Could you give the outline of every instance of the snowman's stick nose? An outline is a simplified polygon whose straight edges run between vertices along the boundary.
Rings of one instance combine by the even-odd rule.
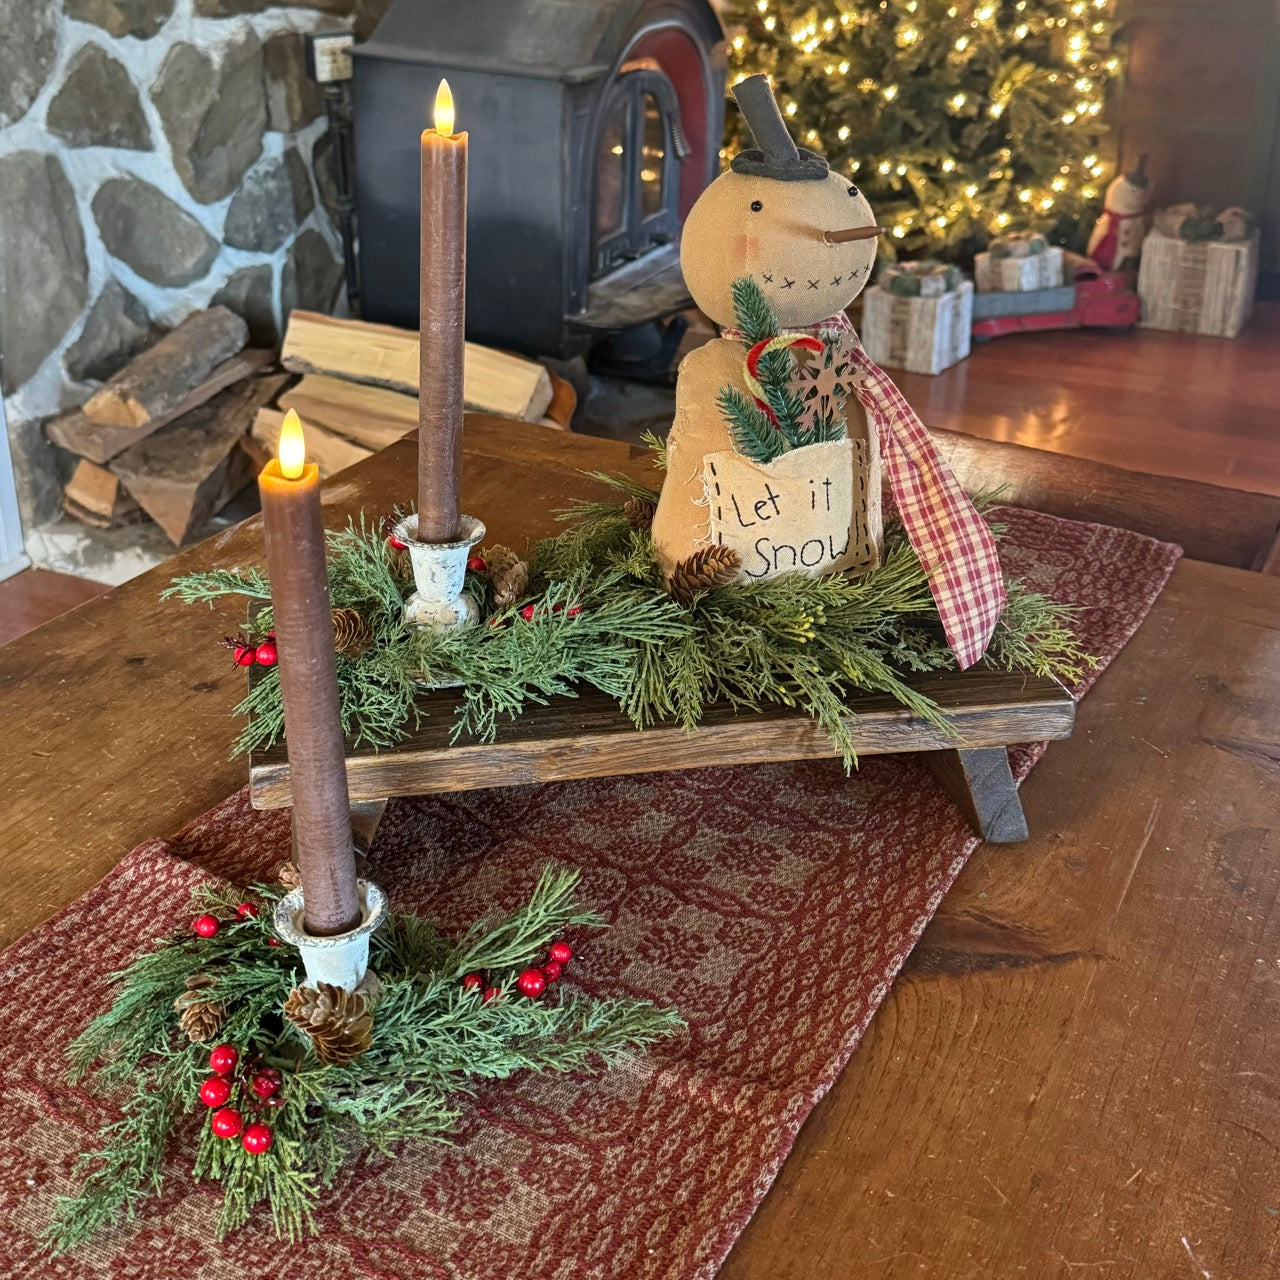
[[[880,226],[870,225],[866,226],[823,232],[823,240],[829,244],[837,244],[874,238],[886,232],[887,228]]]

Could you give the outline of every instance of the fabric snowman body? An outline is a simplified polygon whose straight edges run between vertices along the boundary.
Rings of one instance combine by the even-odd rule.
[[[667,444],[667,473],[652,524],[653,549],[665,578],[701,550],[717,544],[738,553],[740,580],[763,579],[787,572],[818,574],[871,568],[882,553],[881,484],[883,467],[907,538],[925,568],[946,636],[962,669],[982,656],[1005,604],[1005,589],[993,536],[932,445],[927,431],[887,375],[868,359],[843,311],[870,280],[879,233],[869,205],[855,184],[829,170],[826,160],[794,145],[765,76],[751,76],[732,89],[759,148],[742,152],[701,195],[685,221],[680,261],[692,299],[726,333],[685,357],[678,372],[675,415]],[[756,284],[783,334],[820,333],[824,350],[795,370],[793,388],[812,406],[825,399],[844,402],[845,437],[791,448],[764,464],[737,452],[721,403],[722,391],[752,396],[743,342],[734,338],[733,282],[746,277]]]

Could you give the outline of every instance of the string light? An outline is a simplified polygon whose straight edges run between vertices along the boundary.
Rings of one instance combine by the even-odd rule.
[[[1098,125],[1113,78],[1122,71],[1123,58],[1108,47],[1115,27],[1113,0],[945,0],[881,0],[855,8],[846,0],[815,13],[806,0],[754,0],[750,21],[730,34],[730,60],[736,79],[761,71],[796,91],[792,101],[780,94],[780,105],[797,139],[821,153],[825,139],[833,167],[848,173],[863,171],[872,201],[896,190],[897,216],[889,215],[890,239],[911,254],[941,248],[951,238],[1027,225],[1026,216],[1080,216],[1081,202],[1097,200],[1109,166],[1097,155]],[[884,135],[895,128],[886,106],[900,100],[911,72],[910,107],[926,111],[931,91],[919,53],[936,35],[965,80],[946,97],[944,108],[960,122],[984,118],[1002,123],[950,154],[906,162],[902,149]],[[1017,132],[1072,130],[1053,139],[1058,160],[1042,178],[1015,169],[1003,119],[1017,101]],[[859,160],[851,156],[853,115],[841,110],[854,93],[869,110],[858,130],[868,150],[888,152],[891,158]],[[1043,96],[1011,97],[1022,89],[1000,75],[1012,58],[1035,71]],[[888,19],[889,52],[870,75],[873,31]],[[893,68],[895,45],[901,62]]]

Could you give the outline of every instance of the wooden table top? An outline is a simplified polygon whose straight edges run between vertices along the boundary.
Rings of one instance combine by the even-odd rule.
[[[1022,790],[1034,835],[1023,845],[981,847],[961,876],[837,1084],[809,1120],[783,1173],[722,1270],[722,1280],[1003,1280],[1007,1277],[1217,1277],[1246,1280],[1271,1274],[1280,1250],[1280,863],[1275,835],[1280,745],[1280,579],[1184,560],[1146,623],[1080,707],[1076,736],[1053,745]],[[260,560],[261,528],[255,519],[0,649],[0,739],[6,743],[5,842],[0,848],[0,944],[7,943],[82,893],[142,839],[170,833],[245,782],[246,765],[229,757],[242,678],[213,638],[240,625],[239,602],[219,606],[216,619],[156,597],[170,573]],[[515,544],[553,530],[552,510],[601,491],[582,469],[648,471],[648,460],[627,446],[476,416],[468,420],[464,508],[484,515],[494,540]],[[413,445],[404,442],[341,475],[326,488],[326,522],[412,496]]]

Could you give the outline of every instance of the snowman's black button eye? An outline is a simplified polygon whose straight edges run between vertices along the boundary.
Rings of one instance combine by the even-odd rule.
[[[763,208],[763,203],[759,200],[754,200],[750,207],[753,212],[760,212]]]
[[[855,197],[859,195],[859,189],[854,185],[850,185],[848,189],[848,195],[851,197]]]

